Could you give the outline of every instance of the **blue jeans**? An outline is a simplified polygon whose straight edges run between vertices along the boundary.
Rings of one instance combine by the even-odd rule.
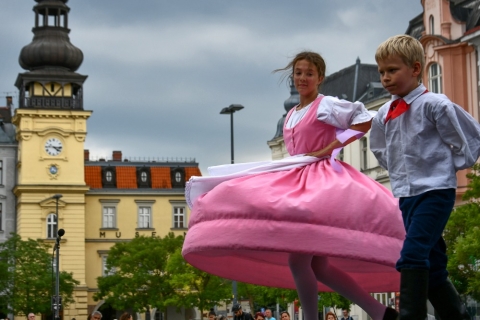
[[[399,272],[402,268],[425,269],[429,270],[429,287],[435,287],[444,283],[448,277],[448,273],[446,269],[447,264],[446,245],[442,235],[444,229],[447,223],[454,205],[456,192],[455,189],[444,189],[440,190],[432,190],[416,196],[399,198],[399,202],[406,231],[406,237],[401,252],[401,256],[396,265],[396,268]]]

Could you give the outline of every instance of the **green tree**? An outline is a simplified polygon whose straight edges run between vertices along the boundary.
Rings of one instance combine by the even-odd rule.
[[[325,307],[332,307],[335,309],[342,309],[344,308],[349,310],[352,303],[351,301],[339,294],[334,292],[323,292],[319,294],[319,306],[320,310]]]
[[[243,283],[239,283],[238,286],[239,292],[239,296],[249,300],[251,310],[259,311],[262,307],[275,309],[277,303],[279,303],[280,310],[286,310],[289,303],[292,303],[296,300],[300,303],[297,292],[296,290],[279,288],[267,287]],[[344,308],[349,309],[352,302],[337,293],[331,292],[322,292],[318,293],[318,305],[320,311],[323,307]]]
[[[475,300],[480,300],[480,268],[480,206],[478,201],[480,197],[480,174],[479,176],[480,165],[476,164],[467,176],[470,180],[468,185],[468,189],[464,195],[463,199],[469,202],[454,209],[445,229],[444,236],[447,246],[447,252],[449,259],[447,269],[452,280],[460,294],[472,296]]]
[[[170,283],[170,276],[166,269],[169,258],[182,246],[183,238],[170,233],[163,238],[159,237],[138,237],[129,242],[117,243],[110,249],[107,260],[107,276],[97,278],[98,286],[98,292],[93,296],[97,300],[103,300],[118,310],[131,308],[138,312],[144,312],[148,309],[157,308],[165,311],[166,303],[175,293],[174,287]]]
[[[51,298],[54,294],[54,272],[52,266],[52,255],[48,252],[51,250],[51,246],[43,242],[30,239],[26,240],[22,240],[20,236],[12,233],[12,237],[0,245],[0,287],[2,291],[2,300],[9,307],[8,311],[13,313],[27,315],[29,312],[47,314],[51,312]],[[63,307],[73,302],[73,291],[75,286],[80,283],[73,278],[73,274],[63,271],[59,273],[59,292],[62,297]]]
[[[262,286],[238,282],[238,295],[243,299],[249,299],[250,309],[253,310],[258,311],[262,308],[270,308],[275,311],[276,303],[278,302],[281,310],[286,310],[288,303],[289,303],[299,298],[298,297],[296,290],[279,288],[269,287]]]
[[[195,306],[200,310],[202,315],[204,310],[207,310],[222,301],[228,301],[231,297],[231,281],[213,275],[200,270],[192,266],[185,261],[181,254],[181,248],[179,248],[171,257],[168,261],[167,266],[167,271],[170,277],[169,283],[174,288],[176,294],[171,296],[165,303],[179,307],[190,307]]]

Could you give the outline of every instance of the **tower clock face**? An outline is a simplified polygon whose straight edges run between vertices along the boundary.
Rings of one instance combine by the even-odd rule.
[[[63,148],[62,142],[59,139],[55,138],[49,138],[45,143],[45,149],[46,153],[52,156],[56,156],[60,154],[62,152]]]

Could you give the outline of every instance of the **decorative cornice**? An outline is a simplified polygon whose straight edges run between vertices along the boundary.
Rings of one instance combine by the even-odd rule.
[[[41,194],[50,193],[60,193],[65,194],[74,193],[78,194],[79,193],[86,194],[91,188],[87,185],[44,185],[39,184],[35,185],[18,185],[14,187],[13,192],[17,197],[24,193],[43,193]]]

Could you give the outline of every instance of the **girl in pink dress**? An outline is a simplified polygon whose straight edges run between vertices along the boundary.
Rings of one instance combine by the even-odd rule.
[[[287,114],[284,127],[284,140],[291,157],[277,161],[229,165],[210,168],[208,177],[192,177],[186,187],[186,199],[192,209],[183,251],[186,261],[199,269],[229,279],[261,285],[297,289],[306,320],[316,320],[318,314],[317,299],[319,291],[335,291],[359,305],[375,320],[397,318],[397,312],[373,299],[369,292],[398,291],[399,276],[395,268],[405,234],[397,202],[389,190],[344,162],[334,160],[332,154],[369,130],[372,117],[361,102],[354,103],[319,94],[318,89],[325,76],[325,64],[321,56],[312,52],[301,52],[284,68],[275,71],[290,71],[296,88],[300,96],[300,103]]]

